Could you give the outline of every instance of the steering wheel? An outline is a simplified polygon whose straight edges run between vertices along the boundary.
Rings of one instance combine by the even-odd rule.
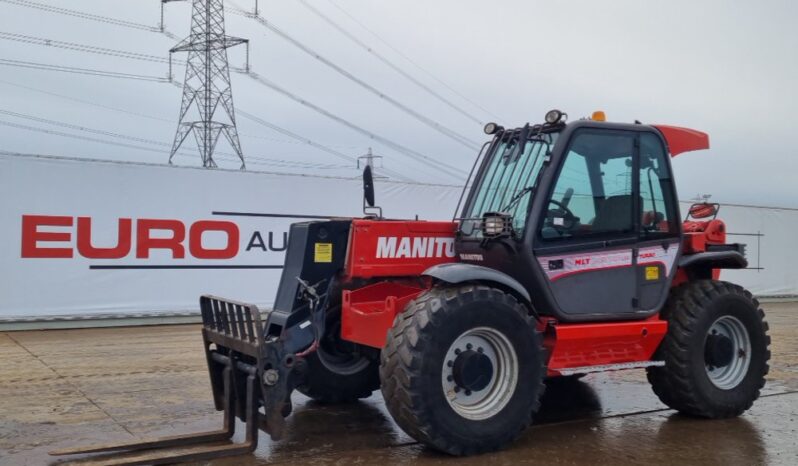
[[[549,221],[549,225],[561,234],[572,229],[577,223],[578,219],[569,208],[566,202],[550,199],[549,203],[559,207],[556,209],[549,209],[547,212],[547,218]],[[563,220],[562,224],[558,224],[554,222],[555,218],[562,218]]]

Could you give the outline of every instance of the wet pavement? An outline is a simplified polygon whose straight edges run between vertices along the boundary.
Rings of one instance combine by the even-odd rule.
[[[771,371],[762,398],[741,418],[717,421],[689,419],[669,410],[655,398],[640,370],[590,375],[579,381],[551,381],[535,423],[516,443],[501,452],[469,458],[452,458],[424,448],[397,428],[387,412],[379,392],[363,402],[339,406],[320,405],[296,394],[294,414],[289,418],[286,439],[273,443],[261,432],[259,449],[253,454],[198,464],[224,465],[305,464],[309,465],[436,464],[478,465],[543,464],[716,464],[721,465],[798,464],[798,303],[770,303],[764,305],[771,327],[772,349]],[[0,333],[0,465],[34,465],[59,464],[46,454],[51,449],[220,428],[221,415],[213,410],[198,326],[166,326],[132,328]]]

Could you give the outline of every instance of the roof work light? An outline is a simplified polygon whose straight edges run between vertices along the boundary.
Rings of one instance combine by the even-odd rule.
[[[545,118],[545,122],[548,124],[556,124],[560,122],[565,118],[567,118],[567,114],[566,114],[559,110],[553,109],[546,113]]]
[[[495,134],[503,129],[501,126],[496,123],[492,122],[488,122],[484,127],[484,132],[489,135]]]

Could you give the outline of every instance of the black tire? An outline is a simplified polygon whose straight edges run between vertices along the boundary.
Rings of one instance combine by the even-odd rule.
[[[299,392],[317,401],[324,403],[348,403],[371,396],[372,392],[380,387],[377,351],[344,341],[340,339],[340,308],[334,308],[328,313],[325,329],[325,336],[321,340],[318,349],[305,357],[306,369],[306,376],[302,384],[296,388]]]
[[[669,322],[668,332],[653,358],[665,361],[665,366],[647,368],[647,375],[654,391],[661,401],[670,407],[688,415],[707,418],[725,418],[738,416],[751,407],[759,395],[769,369],[768,362],[770,358],[768,328],[764,313],[750,293],[741,287],[727,282],[708,280],[700,280],[683,285],[673,290],[660,316]],[[707,356],[708,334],[719,319],[729,319],[729,316],[738,321],[747,333],[751,351],[735,354],[737,358],[749,358],[746,368],[739,371],[740,379],[734,386],[722,387],[712,381],[707,367],[712,365],[712,356]]]
[[[544,389],[545,363],[541,337],[526,309],[513,296],[487,286],[468,285],[456,287],[437,287],[425,292],[396,317],[381,356],[380,374],[383,394],[388,410],[401,428],[415,439],[442,452],[454,455],[468,455],[497,450],[512,442],[531,422],[540,405],[540,398]],[[465,333],[485,331],[498,337],[511,352],[517,373],[514,389],[500,390],[500,385],[488,385],[487,393],[502,393],[501,400],[485,417],[468,418],[457,412],[444,393],[445,378],[450,377],[443,371],[454,342],[461,342]],[[490,384],[507,379],[495,377],[499,370],[491,367]],[[502,367],[513,367],[512,363]]]

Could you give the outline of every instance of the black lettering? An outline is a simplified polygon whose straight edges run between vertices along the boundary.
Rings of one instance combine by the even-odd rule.
[[[287,231],[282,233],[283,238],[282,243],[283,243],[281,247],[275,247],[273,242],[274,238],[274,232],[269,232],[268,239],[269,250],[274,251],[283,251],[287,249],[288,235]]]
[[[255,231],[252,236],[246,248],[246,251],[249,251],[253,248],[261,248],[264,252],[268,250],[259,231]],[[270,234],[270,243],[271,241],[271,232]]]

